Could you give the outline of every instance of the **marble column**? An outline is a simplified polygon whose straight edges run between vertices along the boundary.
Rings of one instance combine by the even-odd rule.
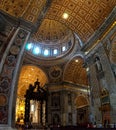
[[[0,97],[3,101],[2,105],[1,103],[0,106],[0,129],[5,130],[11,130],[13,126],[14,128],[15,122],[15,112],[16,98],[17,84],[17,80],[19,75],[19,71],[21,66],[21,63],[23,58],[24,48],[27,41],[29,37],[30,33],[30,32],[25,30],[22,28],[18,27],[15,31],[14,34],[10,40],[2,58],[2,60],[0,64]]]

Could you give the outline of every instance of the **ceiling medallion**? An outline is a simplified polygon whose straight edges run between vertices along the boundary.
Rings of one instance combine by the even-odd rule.
[[[69,16],[68,13],[63,13],[62,17],[64,18],[62,19],[68,19]]]
[[[13,45],[10,50],[10,53],[14,55],[17,55],[18,54],[20,50],[18,46],[14,45]]]
[[[58,66],[53,66],[55,67],[51,67],[49,73],[50,77],[56,79],[60,77],[62,73],[61,67],[60,69]]]

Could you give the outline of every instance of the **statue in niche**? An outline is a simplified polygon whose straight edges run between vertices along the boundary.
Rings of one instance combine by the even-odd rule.
[[[102,71],[102,65],[99,58],[100,57],[96,57],[95,60],[96,68],[98,72]]]

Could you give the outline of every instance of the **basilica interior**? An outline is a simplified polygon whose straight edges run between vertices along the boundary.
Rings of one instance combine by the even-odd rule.
[[[0,130],[10,130],[17,129],[21,126],[36,128],[58,127],[63,126],[77,126],[86,127],[88,123],[95,124],[97,128],[101,126],[106,127],[112,127],[116,122],[116,0],[0,0]]]

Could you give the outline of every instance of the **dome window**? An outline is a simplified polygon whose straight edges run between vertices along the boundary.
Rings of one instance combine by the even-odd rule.
[[[66,47],[64,45],[62,48],[63,53],[65,50],[66,52]]]
[[[33,50],[33,54],[36,55],[40,54],[40,47],[35,46]]]
[[[44,56],[48,56],[49,55],[49,51],[50,50],[46,49],[44,51]]]
[[[33,44],[31,43],[27,43],[25,48],[27,49],[25,50],[31,50],[33,48]]]
[[[56,49],[54,49],[53,52],[54,55],[57,55],[58,54],[58,50]]]

